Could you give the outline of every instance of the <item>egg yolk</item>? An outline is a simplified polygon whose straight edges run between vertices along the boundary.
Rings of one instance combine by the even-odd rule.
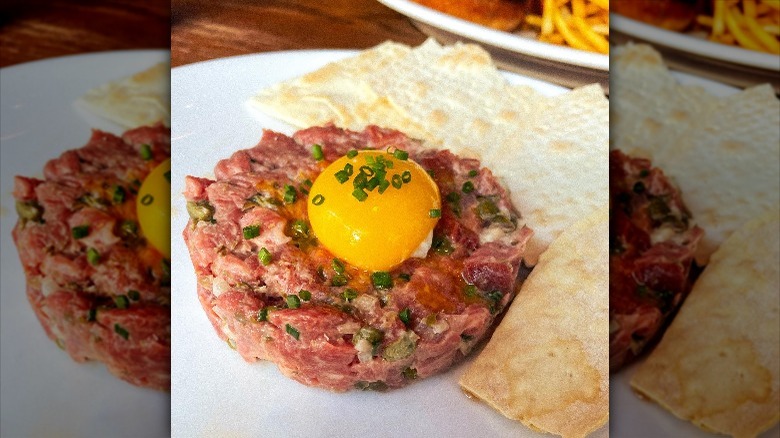
[[[356,154],[352,153],[333,162],[318,177],[310,189],[307,208],[312,228],[318,240],[334,255],[360,268],[375,271],[386,271],[414,255],[419,247],[430,237],[441,213],[439,189],[428,173],[414,161],[396,158],[393,154],[383,151],[361,151]],[[383,182],[369,191],[373,177],[382,177]],[[367,182],[368,186],[360,189],[361,181]]]
[[[170,175],[171,163],[168,159],[154,168],[152,172],[146,177],[140,188],[136,203],[139,222],[144,235],[149,243],[162,253],[166,258],[170,258],[171,249],[170,244]]]

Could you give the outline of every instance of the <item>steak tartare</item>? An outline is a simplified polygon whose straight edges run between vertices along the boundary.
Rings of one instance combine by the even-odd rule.
[[[614,372],[641,354],[644,348],[662,334],[662,329],[688,294],[692,286],[691,269],[696,246],[704,232],[694,224],[677,188],[672,185],[659,168],[652,168],[650,160],[632,158],[617,150],[610,151],[610,199],[611,203],[610,228],[610,370]]]
[[[284,374],[304,384],[341,392],[353,388],[379,390],[399,387],[447,368],[471,350],[514,296],[522,254],[531,230],[516,225],[519,215],[509,201],[508,193],[477,160],[460,158],[447,151],[430,150],[400,132],[371,126],[360,133],[329,126],[304,129],[290,137],[267,130],[256,147],[239,151],[215,166],[216,180],[187,176],[185,194],[190,220],[183,233],[197,275],[199,300],[217,333],[247,361],[273,360]],[[430,250],[424,258],[410,258],[386,272],[368,272],[336,258],[318,242],[307,220],[307,189],[328,164],[353,150],[401,150],[431,174],[443,199]],[[314,148],[320,156],[311,156]]]
[[[19,219],[13,231],[13,236],[26,277],[27,296],[46,334],[78,362],[93,360],[104,362],[110,372],[135,385],[168,391],[170,387],[170,286],[169,261],[147,243],[139,226],[136,211],[136,195],[142,181],[156,165],[170,157],[170,130],[161,125],[131,129],[120,137],[95,130],[87,144],[80,149],[70,150],[45,165],[43,180],[19,176],[15,178],[14,196]]]

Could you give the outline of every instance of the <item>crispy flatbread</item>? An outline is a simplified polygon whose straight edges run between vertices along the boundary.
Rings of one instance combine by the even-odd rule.
[[[90,90],[80,98],[77,104],[100,116],[119,124],[126,128],[132,128],[161,122],[170,127],[170,64],[166,62],[161,62],[147,69],[116,81],[110,82]]]
[[[611,101],[612,146],[632,155],[649,158],[678,184],[695,221],[705,230],[705,235],[697,247],[696,260],[705,265],[709,257],[728,236],[746,222],[780,202],[780,103],[769,85],[757,86],[727,97],[716,97],[697,87],[680,85],[668,72],[659,54],[649,46],[631,44],[613,50],[614,69],[612,73]]]
[[[561,232],[589,213],[608,204],[608,101],[596,85],[549,98],[526,86],[513,86],[498,72],[488,53],[476,45],[458,44],[443,47],[431,38],[419,47],[411,48],[395,43],[385,43],[351,58],[333,63],[307,75],[262,90],[249,102],[250,106],[301,128],[331,122],[341,127],[358,130],[369,124],[398,129],[413,137],[425,140],[430,147],[446,148],[461,155],[479,158],[509,189],[515,205],[523,215],[524,224],[535,231],[525,253],[526,264],[535,265],[539,255]]]
[[[780,415],[780,279],[780,207],[776,205],[757,219],[750,221],[730,236],[714,254],[674,321],[655,350],[641,366],[631,382],[635,390],[655,401],[679,417],[692,422],[703,429],[739,437],[753,437],[777,423]]]
[[[583,437],[607,423],[609,410],[608,331],[608,209],[602,209],[585,218],[561,234],[542,255],[486,347],[459,380],[464,390],[487,403],[509,418],[518,420],[533,429],[568,437]]]

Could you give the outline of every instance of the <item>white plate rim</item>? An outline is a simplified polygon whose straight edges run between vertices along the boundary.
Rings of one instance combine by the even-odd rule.
[[[780,56],[744,49],[739,47],[716,43],[703,39],[653,26],[613,12],[610,16],[610,27],[616,31],[648,41],[661,46],[716,60],[772,71],[780,71]]]
[[[489,45],[546,60],[604,71],[609,71],[609,56],[593,52],[589,52],[562,46],[546,43],[511,33],[493,29],[439,12],[408,0],[377,0],[386,6],[410,18],[449,32]]]

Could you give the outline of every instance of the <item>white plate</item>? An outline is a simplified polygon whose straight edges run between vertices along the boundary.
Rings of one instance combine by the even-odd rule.
[[[609,55],[600,54],[542,42],[535,39],[508,32],[500,31],[461,19],[426,7],[409,0],[378,0],[388,7],[412,19],[423,32],[447,43],[457,40],[480,43],[485,47],[502,67],[524,74],[572,87],[598,82],[604,84],[608,80],[609,62]]]
[[[649,438],[666,437],[713,438],[715,435],[703,431],[689,422],[679,419],[655,403],[641,399],[631,390],[630,383],[631,378],[637,371],[641,359],[636,363],[611,376],[610,381],[610,432],[613,437]],[[724,97],[738,93],[739,89],[731,86],[689,74],[678,72],[671,73],[681,84],[690,85],[699,85],[712,95]],[[780,437],[780,424],[760,436],[764,438]]]
[[[683,33],[671,31],[635,20],[612,12],[610,19],[611,40],[616,43],[622,43],[631,40],[653,44],[664,56],[666,62],[672,67],[741,87],[768,82],[773,84],[780,91],[780,56],[717,43]]]
[[[0,437],[42,436],[151,437],[169,435],[169,417],[170,395],[156,391],[135,387],[113,376],[99,363],[78,364],[47,338],[26,299],[24,274],[10,233],[16,221],[15,204],[12,196],[14,175],[41,176],[44,164],[66,150],[83,146],[88,140],[94,127],[117,133],[124,131],[112,123],[81,113],[74,109],[73,102],[90,88],[144,69],[158,62],[169,59],[169,51],[145,50],[137,51],[107,52],[50,59],[0,69],[0,238],[0,279],[2,286],[0,301],[0,412]]]
[[[173,156],[172,189],[173,314],[172,329],[173,342],[172,435],[177,437],[238,435],[249,436],[349,437],[356,436],[445,436],[536,437],[540,436],[516,422],[507,419],[484,404],[471,401],[460,390],[456,380],[465,369],[463,363],[442,374],[387,393],[353,391],[339,394],[305,386],[280,374],[271,362],[247,363],[216,335],[197,298],[196,279],[181,233],[187,222],[183,192],[185,175],[213,177],[213,168],[217,161],[230,156],[234,151],[254,146],[260,139],[263,127],[290,134],[295,130],[290,126],[250,110],[244,105],[248,98],[266,86],[304,74],[332,61],[356,54],[353,50],[281,52],[222,59],[177,68],[172,71],[172,120]],[[566,89],[515,75],[506,75],[512,82],[528,84],[548,95],[560,94]],[[607,437],[605,427],[594,436]]]

